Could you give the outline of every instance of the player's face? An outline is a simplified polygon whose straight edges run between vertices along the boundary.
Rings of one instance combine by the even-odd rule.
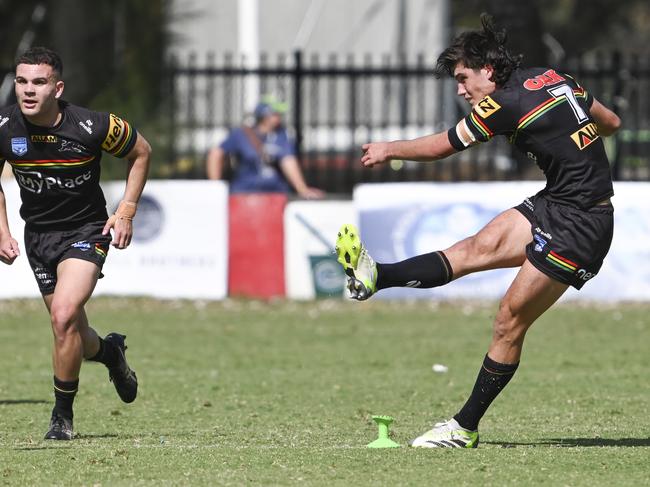
[[[467,68],[462,63],[458,63],[454,70],[454,76],[458,85],[457,95],[461,96],[473,106],[486,96],[494,92],[496,88],[496,84],[492,80],[494,74],[492,66],[488,66],[478,69]]]
[[[58,114],[58,98],[62,95],[64,83],[58,77],[51,66],[44,64],[33,65],[31,64],[20,64],[16,67],[15,90],[18,104],[23,114],[28,118],[39,120],[43,118],[50,117],[54,114]]]

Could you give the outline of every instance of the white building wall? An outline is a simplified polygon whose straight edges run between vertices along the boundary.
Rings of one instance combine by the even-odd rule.
[[[291,53],[294,49],[297,36],[310,8],[319,12],[317,20],[306,36],[303,50],[307,53],[353,55],[396,53],[398,41],[398,11],[401,0],[257,0],[259,13],[259,50],[269,54],[272,58],[279,53]],[[197,52],[199,62],[203,61],[209,51],[218,54],[239,51],[238,34],[238,0],[175,0],[173,4],[174,20],[171,27],[176,42],[171,51],[183,59],[189,52]],[[449,31],[448,0],[406,0],[407,17],[406,22],[406,49],[410,56],[423,51],[429,60],[435,59],[447,40]]]

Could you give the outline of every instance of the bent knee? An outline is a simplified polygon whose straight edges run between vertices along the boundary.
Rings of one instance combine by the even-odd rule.
[[[483,233],[479,233],[469,238],[469,248],[472,254],[485,257],[495,255],[502,245],[502,240],[499,235],[485,232]]]
[[[72,305],[66,304],[53,303],[50,312],[51,323],[55,335],[64,334],[76,328],[76,323],[79,312],[78,308]]]

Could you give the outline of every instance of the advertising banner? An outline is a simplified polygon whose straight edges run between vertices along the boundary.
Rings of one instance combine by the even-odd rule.
[[[334,246],[338,230],[343,223],[357,223],[356,213],[351,201],[297,201],[287,204],[284,216],[285,240],[285,268],[287,297],[294,299],[310,299],[318,297],[340,297],[344,295],[345,283],[345,275],[334,254]]]
[[[155,181],[148,182],[138,205],[138,212],[134,221],[134,237],[131,246],[124,250],[110,249],[104,273],[106,277],[98,283],[97,292],[103,294],[152,296],[162,298],[223,299],[227,294],[228,222],[228,185],[221,181]],[[103,186],[109,212],[113,212],[124,194],[124,182],[111,182]]]
[[[184,298],[221,299],[227,295],[227,205],[228,189],[225,183],[217,181],[149,181],[144,190],[134,222],[134,236],[131,245],[125,250],[110,249],[103,272],[105,276],[98,283],[94,294],[149,296],[163,298]],[[18,187],[13,179],[7,179],[3,183],[12,234],[19,242],[22,254],[11,266],[0,266],[0,297],[36,297],[41,296],[26,258],[23,237],[23,223],[18,214],[20,203]],[[111,182],[102,185],[110,214],[114,211],[124,194],[125,182]]]
[[[458,241],[474,234],[501,212],[520,203],[543,188],[544,182],[496,182],[492,183],[410,183],[361,185],[355,189],[354,201],[359,214],[361,235],[372,256],[379,262],[395,262],[416,255],[446,248]],[[599,274],[579,292],[571,288],[565,295],[565,299],[617,300],[650,300],[650,199],[646,197],[650,189],[649,183],[616,183],[613,201],[615,209],[615,230],[611,249]],[[516,274],[515,268],[482,272],[466,276],[443,287],[426,290],[418,289],[391,289],[383,291],[378,296],[389,298],[431,298],[494,299],[503,295]]]
[[[13,177],[2,180],[2,187],[5,195],[7,215],[10,229],[12,235],[18,242],[21,255],[14,261],[12,265],[6,265],[0,262],[0,298],[29,297],[41,297],[36,281],[27,260],[24,243],[24,223],[19,215],[19,211],[21,204],[18,185]]]

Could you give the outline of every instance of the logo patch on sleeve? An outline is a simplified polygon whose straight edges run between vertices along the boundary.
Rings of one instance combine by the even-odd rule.
[[[599,138],[597,127],[594,123],[590,123],[575,132],[571,135],[572,140],[574,141],[580,150],[582,150]]]
[[[110,114],[109,126],[107,134],[105,139],[102,144],[102,148],[107,151],[111,151],[115,149],[119,143],[121,143],[126,132],[127,131],[125,122],[120,118],[113,114]]]
[[[474,109],[478,115],[480,115],[483,119],[487,118],[502,108],[502,107],[489,96],[486,96],[485,98],[478,102]]]

